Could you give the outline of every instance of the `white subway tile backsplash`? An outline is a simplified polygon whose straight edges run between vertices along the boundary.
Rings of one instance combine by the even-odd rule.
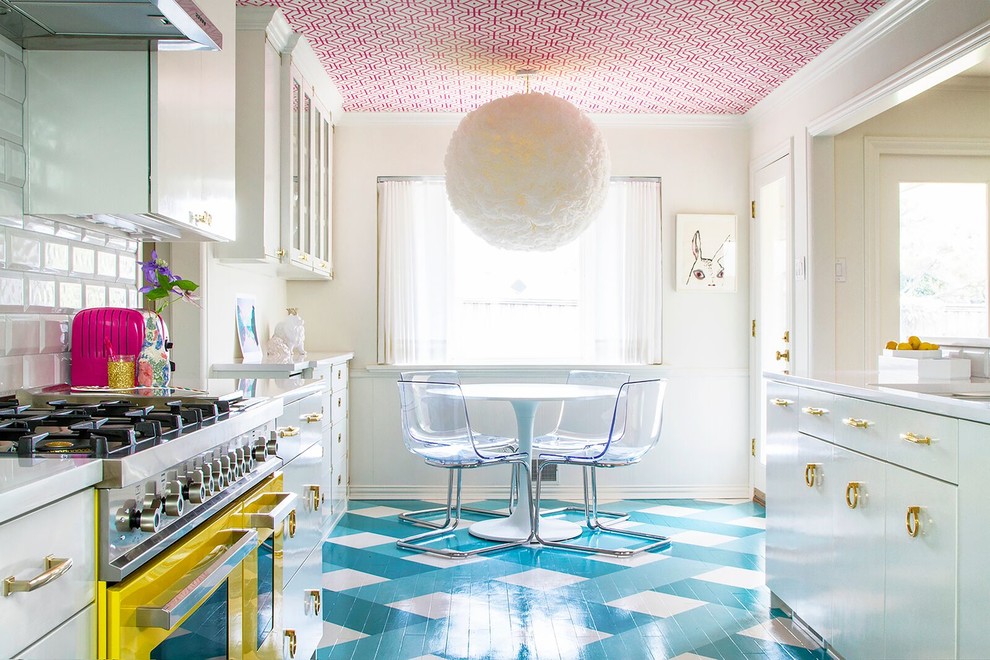
[[[5,393],[12,393],[23,386],[23,358],[19,356],[14,357],[0,358],[0,392]]]
[[[56,353],[63,353],[69,351],[69,329],[71,321],[71,316],[43,316],[41,322],[41,343],[40,352],[49,354]]]
[[[7,268],[20,268],[30,270],[39,270],[41,266],[41,240],[35,235],[11,230],[8,234],[9,249],[7,256]]]
[[[36,315],[10,315],[7,319],[6,329],[7,333],[7,343],[6,356],[17,355],[21,356],[39,354],[41,346],[41,324],[40,317]]]
[[[28,311],[42,313],[55,311],[56,303],[56,283],[53,278],[27,277],[28,285]]]
[[[84,298],[86,307],[100,307],[107,306],[107,291],[106,286],[93,284],[84,284]]]
[[[21,104],[9,98],[0,95],[0,137],[19,143],[23,143],[23,132],[22,109]]]
[[[107,286],[107,301],[109,306],[114,307],[127,307],[127,289],[116,286]]]
[[[47,239],[44,243],[44,266],[45,270],[61,273],[67,273],[69,270],[69,264],[70,252],[68,244]]]
[[[55,235],[59,237],[77,241],[81,241],[83,232],[81,228],[71,225],[61,223],[57,223]]]
[[[120,236],[108,235],[106,243],[106,246],[117,251],[123,251],[127,249],[128,241],[126,238]]]
[[[133,283],[137,281],[138,274],[137,265],[137,261],[133,255],[123,254],[118,255],[119,271],[119,279],[129,283]]]
[[[72,248],[72,261],[71,272],[75,275],[93,275],[95,272],[95,250],[75,245]]]
[[[118,259],[116,253],[100,250],[97,253],[97,276],[116,279],[117,275]]]
[[[66,383],[70,382],[71,356],[68,352],[55,356],[56,360],[56,383]]]
[[[23,62],[12,57],[5,56],[4,95],[12,99],[22,105],[26,95],[26,70]]]
[[[97,246],[105,246],[107,241],[107,236],[104,232],[86,229],[83,233],[83,242],[89,244]]]
[[[0,214],[0,226],[18,229],[23,228],[23,216],[20,211],[13,215],[9,214]]]
[[[50,235],[55,235],[57,223],[51,219],[35,216],[24,216],[24,230],[39,234]]]
[[[0,272],[0,307],[8,308],[16,308],[16,311],[22,311],[25,303],[24,282],[23,276],[19,273],[6,271]]]
[[[139,300],[138,302],[139,295],[136,289],[132,289],[128,291],[128,306],[135,308],[139,306]]]
[[[58,305],[60,309],[67,312],[77,310],[83,308],[83,286],[81,282],[75,281],[64,281],[59,281],[59,296]]]
[[[41,354],[28,356],[23,359],[24,363],[23,368],[23,383],[22,387],[35,387],[49,385],[59,382],[57,379],[58,367],[58,360],[55,355]]]
[[[7,229],[0,227],[0,268],[6,268],[6,256],[7,252],[6,248],[7,242]]]

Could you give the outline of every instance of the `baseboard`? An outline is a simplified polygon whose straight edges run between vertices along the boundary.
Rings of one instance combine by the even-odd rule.
[[[599,502],[625,499],[752,499],[752,490],[748,484],[728,485],[714,485],[633,486],[599,487]],[[347,492],[349,500],[446,500],[446,487],[442,485],[416,485],[402,486],[356,485],[351,483]],[[507,489],[503,487],[463,486],[462,500],[503,499],[507,497]],[[544,498],[580,501],[583,497],[581,485],[544,487]]]

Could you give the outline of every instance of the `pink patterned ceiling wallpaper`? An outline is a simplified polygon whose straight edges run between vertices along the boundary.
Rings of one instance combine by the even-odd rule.
[[[513,73],[519,69],[534,69],[530,89],[560,96],[589,113],[669,114],[742,114],[883,4],[885,0],[238,0],[242,4],[280,6],[294,30],[306,35],[343,97],[346,112],[468,112],[490,100],[522,91],[526,82]]]

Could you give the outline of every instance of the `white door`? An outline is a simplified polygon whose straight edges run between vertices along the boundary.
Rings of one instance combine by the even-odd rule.
[[[755,443],[751,464],[751,482],[755,489],[765,493],[766,479],[765,439],[766,435],[766,394],[762,372],[789,373],[794,351],[791,341],[792,317],[791,293],[792,269],[791,158],[787,155],[756,171],[753,182],[754,209],[751,236],[751,306],[752,310],[750,375],[751,435]]]
[[[905,341],[910,334],[926,338],[951,337],[990,337],[988,306],[990,262],[988,215],[990,200],[990,157],[974,155],[884,154],[879,159],[878,307],[877,335],[871,338],[874,356],[888,340]]]

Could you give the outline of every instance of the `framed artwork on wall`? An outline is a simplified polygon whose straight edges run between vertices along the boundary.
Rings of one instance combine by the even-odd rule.
[[[676,214],[675,260],[676,290],[720,293],[737,291],[737,257],[736,216],[729,214]]]
[[[251,296],[238,294],[235,298],[235,314],[238,339],[244,363],[260,363],[262,359],[262,352],[258,338],[255,304],[255,298]]]

